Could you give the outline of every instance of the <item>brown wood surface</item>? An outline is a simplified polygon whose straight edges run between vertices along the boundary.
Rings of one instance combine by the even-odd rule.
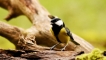
[[[69,57],[74,57],[76,56],[72,56],[76,53],[83,51],[86,53],[89,53],[94,47],[89,43],[75,34],[73,32],[72,34],[76,42],[77,41],[80,45],[75,48],[76,45],[71,42],[69,44],[66,48],[67,51],[52,51],[46,50],[44,49],[49,49],[49,47],[50,47],[57,43],[56,39],[53,37],[50,31],[51,25],[50,26],[50,21],[51,19],[47,16],[51,14],[40,4],[38,0],[0,0],[0,7],[1,7],[9,11],[9,13],[5,19],[6,20],[8,21],[21,15],[25,15],[30,21],[33,25],[29,28],[26,30],[25,30],[22,28],[14,26],[11,25],[3,22],[0,22],[0,36],[2,36],[6,38],[15,45],[17,50],[19,49],[24,51],[25,50],[39,50],[39,52],[35,52],[33,56],[38,57],[43,57],[43,59],[46,59],[48,57],[51,59],[54,55],[54,58],[60,57],[64,59],[69,59],[67,58],[72,59]],[[27,58],[28,54],[23,54],[21,57],[25,57],[23,58],[22,59]],[[57,49],[59,49],[63,47],[63,45],[59,45],[58,47],[57,45]],[[4,56],[7,54],[1,54],[0,56]],[[19,56],[17,57],[21,59],[20,56]],[[24,21],[23,23],[25,24]],[[5,51],[7,51],[6,49]]]

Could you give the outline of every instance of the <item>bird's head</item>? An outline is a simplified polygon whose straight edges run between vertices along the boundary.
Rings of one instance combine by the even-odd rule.
[[[64,22],[59,18],[53,18],[51,21],[51,25],[53,26],[64,27],[65,27]]]

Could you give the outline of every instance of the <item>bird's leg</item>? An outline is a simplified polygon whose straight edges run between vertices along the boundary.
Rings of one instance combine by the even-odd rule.
[[[68,44],[67,42],[66,45],[60,50],[63,51],[64,51],[66,47]]]
[[[61,43],[58,43],[54,45],[49,49],[52,50],[59,44]]]

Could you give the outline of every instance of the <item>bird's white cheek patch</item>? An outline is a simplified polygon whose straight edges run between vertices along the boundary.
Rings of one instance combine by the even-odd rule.
[[[63,25],[63,21],[61,20],[60,20],[55,23],[55,24],[59,26]]]

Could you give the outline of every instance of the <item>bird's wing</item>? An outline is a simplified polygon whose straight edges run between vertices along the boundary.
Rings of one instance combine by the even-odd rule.
[[[74,40],[70,31],[67,27],[65,27],[68,37],[69,35],[71,39]]]
[[[71,32],[70,31],[66,26],[65,28],[68,36],[70,36],[70,40],[77,45],[78,45],[80,44],[76,42],[73,37]]]

